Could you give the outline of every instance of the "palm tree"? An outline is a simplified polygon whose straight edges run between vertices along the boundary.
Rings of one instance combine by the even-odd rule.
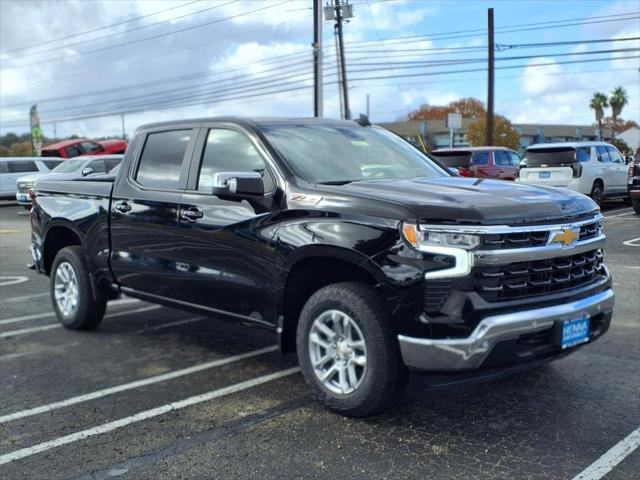
[[[612,127],[612,137],[615,136],[615,129],[617,125],[617,119],[621,113],[622,109],[627,105],[629,100],[628,95],[626,91],[623,87],[616,87],[609,98],[609,102],[612,109],[613,126]]]
[[[609,106],[607,97],[604,93],[600,92],[595,92],[590,102],[590,108],[595,111],[595,115],[599,130],[599,138],[601,141],[603,137],[602,126],[602,120],[604,116],[604,109]]]

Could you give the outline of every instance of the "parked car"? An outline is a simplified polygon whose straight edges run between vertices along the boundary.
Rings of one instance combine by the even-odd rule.
[[[629,197],[632,203],[633,208],[636,214],[640,214],[640,149],[638,149],[633,160],[629,165],[628,170],[628,189]]]
[[[18,178],[28,173],[46,173],[64,161],[62,158],[52,158],[44,159],[40,157],[4,157],[0,159],[0,198],[5,199],[9,199],[14,197],[16,190],[16,182]]]
[[[66,158],[72,158],[77,156],[90,155],[124,154],[127,147],[127,141],[115,139],[98,142],[86,139],[76,139],[72,140],[65,140],[42,148],[42,156],[47,157],[52,156]]]
[[[123,155],[90,156],[63,161],[51,171],[32,174],[18,178],[16,182],[17,191],[15,195],[18,203],[26,208],[30,208],[32,204],[32,199],[30,193],[36,182],[43,178],[54,178],[60,180],[64,180],[96,174],[102,174],[108,172],[117,166],[122,160]]]
[[[49,275],[52,305],[62,325],[71,329],[90,329],[101,323],[107,302],[121,294],[267,329],[277,335],[283,352],[296,352],[305,378],[318,398],[334,410],[349,416],[365,416],[386,408],[407,383],[409,369],[454,374],[455,381],[517,371],[559,358],[602,336],[609,329],[614,299],[611,278],[603,262],[602,216],[594,201],[568,190],[454,176],[410,144],[381,128],[344,121],[316,119],[247,120],[222,118],[152,124],[139,128],[115,178],[111,174],[65,182],[50,178],[38,181],[32,217],[31,253],[36,271]]]
[[[536,144],[527,148],[521,162],[517,181],[522,183],[563,187],[591,196],[596,203],[601,204],[604,199],[623,199],[628,198],[627,184],[627,168],[625,159],[614,146],[604,142],[571,142],[565,143]]]
[[[470,147],[468,148],[453,148],[439,149],[432,152],[434,157],[449,167],[457,169],[457,174],[461,176],[481,178],[492,178],[506,180],[515,180],[517,173],[518,166],[520,162],[520,156],[514,151],[504,147]]]

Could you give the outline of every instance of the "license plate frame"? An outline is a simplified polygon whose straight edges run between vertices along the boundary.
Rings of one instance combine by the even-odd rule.
[[[560,345],[563,350],[572,347],[589,342],[590,338],[590,315],[583,315],[583,316],[562,322],[561,326]]]
[[[539,178],[542,179],[550,179],[551,177],[551,172],[539,172]]]

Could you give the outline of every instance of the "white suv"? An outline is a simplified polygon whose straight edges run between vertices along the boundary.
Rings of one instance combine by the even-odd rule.
[[[522,183],[563,187],[588,195],[599,204],[605,199],[614,198],[628,198],[627,183],[627,169],[625,159],[613,145],[603,142],[568,142],[564,143],[536,144],[527,148],[522,158],[516,181]]]

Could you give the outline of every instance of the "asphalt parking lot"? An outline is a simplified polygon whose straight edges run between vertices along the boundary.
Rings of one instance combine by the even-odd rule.
[[[12,205],[0,207],[0,478],[107,479],[111,478],[351,478],[580,479],[639,479],[640,449],[631,450],[640,431],[640,218],[620,203],[605,207],[607,242],[605,259],[613,274],[617,301],[611,330],[604,338],[566,358],[529,372],[483,384],[436,391],[427,389],[423,377],[412,380],[406,396],[394,411],[364,420],[347,419],[331,413],[313,401],[292,356],[282,357],[275,349],[277,339],[261,331],[125,298],[111,304],[99,329],[92,332],[66,331],[57,324],[48,297],[48,279],[26,269],[29,226],[27,211]]]

